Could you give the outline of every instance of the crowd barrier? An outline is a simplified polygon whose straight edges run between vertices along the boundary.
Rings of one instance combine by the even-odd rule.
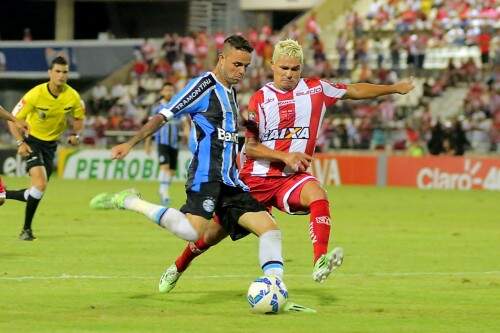
[[[324,185],[336,185],[398,186],[415,187],[420,189],[471,190],[493,190],[500,191],[500,157],[470,157],[436,156],[417,157],[380,155],[355,155],[324,153],[320,153],[316,155],[309,171]],[[74,149],[65,147],[58,150],[57,159],[57,171],[59,177],[71,179],[115,179],[138,180],[157,180],[159,167],[155,152],[148,156],[143,150],[134,150],[123,160],[111,160],[110,150]],[[17,155],[15,149],[0,150],[0,174],[5,174],[13,176],[21,176],[25,174],[25,162]],[[186,150],[180,150],[179,155],[178,168],[174,181],[185,181],[192,154]]]

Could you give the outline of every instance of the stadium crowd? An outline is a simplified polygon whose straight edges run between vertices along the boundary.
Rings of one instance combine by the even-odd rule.
[[[403,77],[416,76],[417,90],[411,96],[402,98],[386,97],[368,101],[341,101],[328,111],[320,138],[319,149],[323,151],[334,149],[361,149],[407,151],[412,155],[433,154],[463,154],[465,150],[481,153],[500,151],[500,136],[499,75],[500,57],[499,38],[494,35],[498,25],[499,11],[493,0],[417,0],[375,0],[363,15],[353,11],[346,16],[346,30],[333,37],[322,35],[313,13],[302,30],[292,22],[281,34],[267,26],[242,32],[256,50],[246,78],[238,87],[240,108],[244,110],[252,93],[270,80],[269,66],[275,42],[283,37],[296,39],[308,49],[305,73],[334,81],[351,82],[392,83]],[[212,66],[226,36],[221,32],[210,35],[202,31],[183,36],[166,33],[162,39],[147,39],[141,47],[135,50],[128,81],[108,87],[102,84],[95,85],[86,99],[88,115],[84,143],[106,145],[107,133],[136,130],[147,118],[151,107],[159,98],[158,93],[165,81],[172,82],[179,91],[190,78]],[[432,99],[446,98],[448,88],[464,88],[468,90],[461,107],[444,118],[439,114],[439,110],[432,110]],[[436,60],[436,51],[447,53],[445,64]],[[327,38],[334,38],[332,52],[326,50]]]

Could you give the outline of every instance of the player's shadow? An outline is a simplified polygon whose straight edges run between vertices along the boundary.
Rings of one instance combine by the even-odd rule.
[[[142,299],[158,300],[162,302],[182,303],[193,304],[212,304],[215,299],[218,303],[234,301],[236,299],[247,298],[244,292],[236,290],[213,290],[208,292],[192,291],[182,291],[174,291],[166,297],[165,294],[156,293],[138,294],[132,295],[127,298],[131,299],[144,300]]]
[[[290,295],[290,299],[300,304],[301,295],[309,297],[314,296],[317,300],[317,304],[322,306],[331,305],[337,301],[338,299],[334,296],[330,290],[326,290],[325,288],[318,287],[316,288],[296,288],[291,291],[289,289],[289,293],[292,292]]]

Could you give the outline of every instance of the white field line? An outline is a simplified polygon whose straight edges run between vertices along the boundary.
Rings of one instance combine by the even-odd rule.
[[[61,274],[62,275],[50,276],[0,276],[0,280],[16,281],[39,280],[76,280],[80,279],[85,280],[100,280],[123,279],[127,279],[131,280],[138,279],[157,279],[161,275],[155,276],[111,275],[89,275],[85,274],[81,275]],[[363,273],[335,273],[336,276],[355,277],[415,277],[422,276],[448,276],[452,277],[473,275],[477,276],[486,275],[500,275],[500,271],[484,271],[482,272],[385,272]],[[250,279],[256,276],[248,274],[230,275],[232,274],[223,274],[221,275],[206,275],[186,276],[182,279],[225,279],[248,278]],[[285,274],[285,278],[310,278],[310,274]]]

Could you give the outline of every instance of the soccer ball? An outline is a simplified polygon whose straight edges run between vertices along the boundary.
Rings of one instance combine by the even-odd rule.
[[[278,313],[284,306],[288,297],[288,293],[285,284],[277,276],[264,276],[258,278],[251,283],[247,295],[247,299],[251,307],[251,311],[255,313],[272,314]]]

